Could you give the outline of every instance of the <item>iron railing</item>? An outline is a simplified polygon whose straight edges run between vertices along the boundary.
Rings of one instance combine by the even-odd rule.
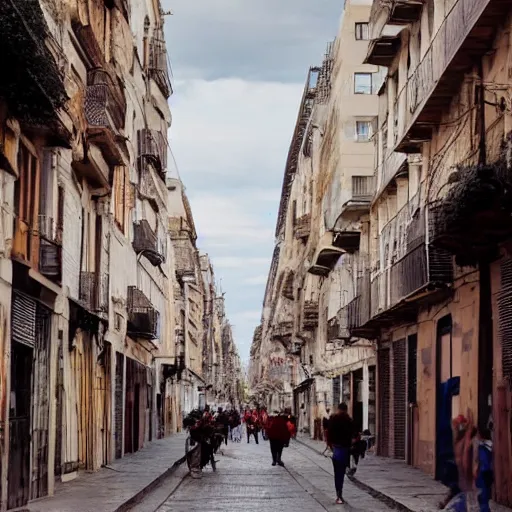
[[[159,337],[159,323],[160,317],[159,313],[142,291],[135,286],[129,286],[127,296],[128,324],[128,333],[134,336],[142,338],[155,339]]]
[[[364,326],[370,319],[371,300],[370,289],[370,273],[366,273],[358,279],[356,295],[352,301],[348,303],[347,324],[348,330],[351,332],[360,327]]]
[[[155,266],[162,264],[166,258],[166,244],[164,239],[159,237],[151,228],[148,221],[143,219],[133,224],[134,232],[133,248],[137,254],[144,253],[144,256]]]
[[[151,163],[159,173],[163,173],[167,167],[167,140],[165,135],[161,131],[146,129],[138,130],[138,153],[142,165],[144,160],[151,162]]]
[[[157,84],[164,95],[164,96],[169,97],[172,93],[172,87],[167,59],[167,52],[163,32],[159,29],[150,41],[149,50],[149,72],[150,76]]]
[[[457,0],[445,18],[423,58],[397,96],[397,104],[402,105],[401,98],[406,97],[407,110],[403,113],[407,116],[405,126],[409,124],[411,120],[415,118],[426,100],[433,92],[440,79],[451,63],[455,55],[488,5],[491,0]],[[402,136],[406,134],[398,134]]]
[[[126,102],[122,93],[115,85],[109,74],[105,71],[100,69],[89,71],[87,78],[87,87],[85,101],[85,116],[87,121],[90,126],[121,130],[124,126],[126,113]]]
[[[87,271],[80,271],[79,294],[79,300],[89,312],[108,312],[109,300],[109,279],[108,274],[99,275],[99,273]]]
[[[34,234],[39,236],[39,271],[46,277],[55,281],[60,281],[62,274],[62,225],[55,222],[51,216],[43,215],[39,215]]]

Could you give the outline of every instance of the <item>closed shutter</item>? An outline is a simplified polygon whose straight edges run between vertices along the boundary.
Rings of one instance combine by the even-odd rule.
[[[406,340],[402,339],[393,344],[393,403],[394,425],[394,458],[405,460],[406,419]]]
[[[339,405],[340,401],[341,391],[341,378],[342,377],[338,376],[333,379],[332,384],[332,395],[333,407],[336,407],[335,408]]]
[[[15,292],[13,293],[12,308],[12,340],[16,342],[21,343],[30,347],[34,347],[36,336],[36,316],[37,304],[35,300]]]
[[[123,423],[123,384],[124,362],[124,355],[116,351],[115,385],[115,440],[115,459],[122,458]]]
[[[501,290],[498,297],[499,337],[501,346],[502,366],[503,377],[508,380],[510,386],[512,387],[512,259],[508,258],[501,263]]]
[[[390,349],[383,349],[378,351],[378,393],[379,411],[378,439],[379,455],[389,457],[389,444],[390,438],[389,434],[390,418]]]

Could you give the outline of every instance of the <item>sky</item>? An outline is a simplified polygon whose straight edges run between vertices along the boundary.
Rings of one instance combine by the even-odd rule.
[[[172,10],[172,15],[166,16],[165,33],[174,80],[174,93],[170,100],[172,116],[170,142],[179,174],[186,188],[198,234],[198,248],[209,255],[226,300],[226,309],[243,362],[247,363],[254,329],[260,321],[264,292],[274,244],[275,225],[286,158],[308,69],[321,63],[327,42],[334,39],[343,5],[343,0],[162,0],[163,10]]]

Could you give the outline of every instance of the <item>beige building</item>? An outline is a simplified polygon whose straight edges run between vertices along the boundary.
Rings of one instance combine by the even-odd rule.
[[[171,91],[160,4],[157,0],[112,2],[44,0],[26,3],[7,0],[0,8],[3,71],[0,80],[0,331],[0,427],[0,510],[23,507],[27,502],[53,493],[57,481],[67,482],[140,448],[153,440],[181,429],[182,410],[199,405],[199,383],[203,383],[204,292],[191,212],[180,182],[167,178],[168,130],[172,120],[167,101]]]
[[[294,406],[301,431],[320,436],[319,424],[326,411],[345,398],[360,428],[374,427],[373,380],[375,376],[374,346],[366,340],[359,340],[349,329],[349,310],[359,314],[353,303],[361,286],[359,278],[368,262],[369,236],[369,209],[373,192],[374,148],[372,141],[373,121],[378,111],[378,90],[386,73],[379,66],[362,64],[368,50],[370,2],[346,2],[337,39],[328,46],[322,67],[310,69],[286,166],[276,234],[277,241],[265,296],[262,324],[255,333],[250,377],[254,394],[274,407]]]

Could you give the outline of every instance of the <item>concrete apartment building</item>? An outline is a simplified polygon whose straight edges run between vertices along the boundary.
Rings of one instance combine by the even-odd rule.
[[[203,372],[204,289],[190,208],[179,180],[167,179],[168,129],[172,121],[167,100],[172,92],[159,2],[104,1],[8,0],[0,5],[0,31],[2,75],[0,82],[0,338],[2,346],[0,353],[0,510],[24,506],[28,501],[52,494],[57,481],[67,482],[144,446],[151,441],[181,429],[182,412],[200,403],[201,386],[208,385]],[[187,240],[189,253],[182,259],[182,240]]]
[[[297,166],[311,150],[312,199],[311,222],[299,264],[292,268],[294,249],[287,234],[295,214],[293,190],[302,186],[300,169],[289,189],[283,188],[279,228],[289,223],[279,235],[268,286],[261,326],[255,331],[250,379],[254,390],[272,397],[295,388],[295,412],[313,436],[319,435],[312,419],[321,417],[324,403],[346,400],[357,422],[363,400],[362,424],[376,434],[378,454],[403,460],[440,480],[452,456],[451,419],[471,412],[480,428],[492,429],[495,482],[492,496],[500,504],[512,506],[512,433],[511,429],[512,379],[512,345],[510,331],[510,249],[512,208],[508,197],[511,180],[510,29],[512,20],[509,2],[497,0],[376,0],[366,12],[370,41],[361,64],[387,69],[376,87],[367,111],[359,103],[353,116],[375,116],[372,132],[373,147],[349,164],[350,159],[338,160],[342,122],[334,98],[344,88],[334,86],[337,67],[334,63],[328,106],[318,107],[318,85],[314,90],[317,98],[307,122],[318,130],[299,133],[303,150]],[[301,268],[309,272],[290,296],[289,311],[302,311],[299,321],[295,312],[290,344],[276,350],[271,339],[271,318],[280,314],[277,290],[289,291],[279,272],[288,265],[299,277]],[[291,377],[270,373],[274,354],[291,362]],[[367,198],[357,198],[354,177],[374,175]],[[366,156],[374,154],[373,172],[366,169]],[[341,381],[335,377],[339,363],[344,365]],[[301,335],[299,326],[309,326],[309,335]],[[357,51],[345,43],[346,56]],[[348,3],[342,25],[346,22],[350,7]],[[332,396],[329,392],[329,378],[333,378]],[[364,162],[365,172],[355,166]]]
[[[348,328],[348,309],[356,296],[364,265],[368,264],[369,236],[369,213],[374,181],[374,146],[372,142],[373,121],[378,111],[378,90],[384,76],[381,67],[363,63],[368,50],[370,2],[347,1],[336,40],[328,46],[322,67],[310,69],[286,166],[276,233],[277,241],[265,295],[261,326],[255,331],[250,378],[255,393],[278,407],[294,405],[300,430],[319,437],[319,424],[326,411],[343,398],[347,400],[362,429],[375,424],[374,396],[375,348],[370,342],[351,337]]]

